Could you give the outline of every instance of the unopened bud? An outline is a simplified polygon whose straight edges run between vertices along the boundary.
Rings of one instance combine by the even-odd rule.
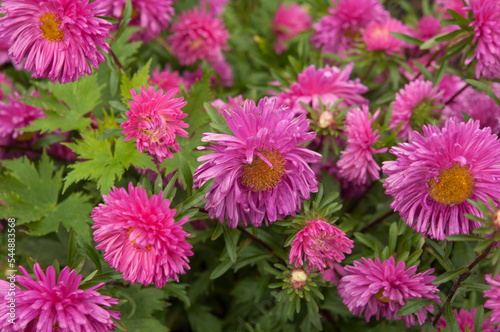
[[[321,128],[327,128],[331,126],[334,122],[334,117],[332,113],[328,111],[324,111],[320,116],[318,123],[318,126]]]
[[[496,230],[499,231],[500,231],[500,209],[493,214],[493,224]]]
[[[296,289],[300,289],[304,287],[306,283],[308,276],[308,275],[304,270],[300,269],[294,269],[291,273],[291,277],[290,282],[292,286]]]

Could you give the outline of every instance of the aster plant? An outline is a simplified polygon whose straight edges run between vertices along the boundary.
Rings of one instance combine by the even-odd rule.
[[[500,331],[500,159],[499,6],[496,0],[383,1],[379,0],[309,0],[295,1],[161,0],[7,0],[0,2],[0,228],[0,331],[308,331]]]

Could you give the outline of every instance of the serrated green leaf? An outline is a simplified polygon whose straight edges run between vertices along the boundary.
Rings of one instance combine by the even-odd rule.
[[[121,93],[123,98],[127,100],[132,100],[131,89],[141,89],[142,86],[148,86],[149,79],[149,75],[151,63],[152,59],[148,59],[150,60],[140,69],[133,75],[132,79],[129,79],[127,75],[122,75],[121,86]]]
[[[167,295],[173,296],[177,298],[183,302],[186,308],[190,307],[191,303],[186,291],[186,285],[184,284],[167,283],[162,289],[167,293]]]

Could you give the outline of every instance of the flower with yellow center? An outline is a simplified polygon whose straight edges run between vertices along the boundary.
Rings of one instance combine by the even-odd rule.
[[[60,29],[61,20],[57,20],[56,15],[52,13],[46,13],[41,16],[40,19],[41,24],[40,27],[42,31],[42,36],[46,39],[50,41],[56,42],[64,40],[64,32]]]
[[[456,164],[451,168],[442,170],[437,179],[439,180],[432,179],[428,182],[431,188],[429,192],[430,196],[437,202],[446,205],[460,204],[466,201],[472,194],[474,186],[474,180],[466,167],[462,167],[458,164]]]
[[[244,166],[242,172],[241,183],[246,186],[252,189],[252,191],[256,192],[269,190],[275,188],[281,180],[285,170],[284,166],[285,162],[284,158],[281,155],[278,150],[272,150],[270,151],[262,150],[254,157],[253,162]]]

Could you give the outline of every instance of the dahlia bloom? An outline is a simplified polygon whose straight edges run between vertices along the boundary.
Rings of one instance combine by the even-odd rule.
[[[229,111],[229,112],[234,108],[243,106],[244,101],[242,95],[239,95],[235,97],[228,96],[228,101],[227,103],[222,100],[223,99],[218,98],[212,102],[211,103],[210,105],[216,109],[217,109],[219,116],[224,111]]]
[[[189,65],[193,64],[198,60],[205,60],[213,62],[221,58],[222,54],[222,50],[227,50],[227,41],[229,34],[224,25],[223,20],[195,8],[183,13],[178,17],[178,21],[173,24],[172,29],[172,34],[168,39],[168,43],[171,45],[173,53],[181,65]]]
[[[291,108],[294,113],[299,114],[308,114],[307,110],[301,103],[309,104],[316,111],[321,105],[320,100],[325,105],[332,105],[336,102],[342,99],[341,106],[348,106],[369,104],[367,100],[360,95],[369,89],[361,83],[359,78],[352,80],[348,80],[353,68],[353,62],[342,69],[336,67],[327,65],[323,68],[316,70],[315,65],[311,65],[303,72],[298,75],[298,82],[294,82],[289,89],[279,94],[278,100],[287,106]]]
[[[486,274],[485,277],[486,283],[492,287],[488,290],[484,291],[484,296],[487,300],[484,305],[485,308],[492,309],[491,316],[490,316],[492,324],[496,324],[500,323],[500,275],[498,275],[494,278],[492,278],[492,274]]]
[[[393,108],[389,126],[392,130],[396,129],[400,123],[403,123],[396,137],[411,141],[413,135],[413,129],[420,128],[433,114],[439,110],[436,106],[442,103],[442,94],[437,88],[433,88],[433,83],[430,81],[419,79],[406,84],[396,95],[395,100],[392,104]]]
[[[500,2],[497,0],[469,0],[469,6],[465,9],[472,12],[475,20],[469,25],[474,27],[474,35],[473,43],[478,43],[472,57],[466,60],[467,65],[475,58],[477,59],[476,69],[475,67],[476,79],[482,75],[487,78],[500,78]]]
[[[388,148],[384,148],[377,150],[371,146],[379,139],[378,130],[372,130],[373,123],[377,118],[380,113],[378,109],[370,119],[369,110],[367,106],[360,108],[356,108],[349,111],[346,116],[346,122],[344,130],[347,140],[347,145],[346,150],[342,151],[340,159],[337,164],[340,169],[340,174],[348,180],[360,185],[368,183],[370,178],[375,181],[381,178],[379,172],[380,168],[373,158],[373,154],[386,152]]]
[[[138,96],[132,88],[131,93],[134,101],[130,101],[130,111],[125,112],[129,119],[120,125],[123,129],[122,133],[127,136],[126,141],[136,138],[137,148],[143,153],[147,147],[150,154],[157,156],[161,163],[166,158],[173,158],[173,154],[171,150],[180,151],[181,149],[179,145],[176,141],[176,135],[187,138],[188,134],[184,129],[190,126],[181,120],[187,116],[180,110],[188,103],[183,101],[183,97],[178,98],[174,98],[177,90],[173,89],[165,93],[160,88],[156,93],[154,86],[147,89],[142,85],[141,92]]]
[[[361,36],[361,30],[367,26],[371,21],[384,22],[390,17],[389,12],[385,10],[379,0],[340,0],[336,1],[332,0],[334,8],[328,8],[330,14],[321,18],[319,22],[313,25],[315,32],[310,41],[318,48],[322,48],[323,51],[342,55],[346,51],[352,48],[353,42]]]
[[[6,96],[9,103],[4,103],[0,101],[0,137],[11,137],[16,139],[25,133],[20,129],[29,125],[36,119],[46,117],[45,113],[40,109],[26,104],[19,101],[22,97],[17,93],[12,93],[14,94]]]
[[[0,38],[7,38],[10,45],[9,54],[14,60],[15,64],[21,64],[25,58],[24,69],[32,72],[32,78],[47,78],[54,82],[66,83],[74,81],[83,76],[92,74],[92,67],[96,68],[106,59],[101,51],[108,53],[110,47],[104,38],[110,38],[109,31],[112,25],[98,16],[103,15],[103,11],[97,8],[97,2],[90,3],[86,0],[23,0],[5,0],[1,5],[0,12],[7,14],[0,18]]]
[[[397,32],[409,35],[411,33],[409,28],[400,21],[396,19],[391,18],[383,22],[371,21],[362,32],[362,37],[369,51],[383,51],[388,54],[393,54],[400,51],[402,47],[407,46],[407,43],[391,35],[390,32]]]
[[[215,142],[209,147],[199,147],[214,152],[197,158],[199,162],[205,162],[194,172],[194,186],[199,187],[212,178],[216,180],[206,196],[207,201],[205,207],[212,219],[217,218],[222,222],[227,221],[229,227],[234,228],[242,221],[246,226],[249,222],[257,227],[261,226],[263,221],[268,224],[300,211],[302,201],[309,198],[311,192],[317,192],[318,183],[308,163],[315,163],[321,159],[321,155],[299,145],[315,138],[315,132],[309,132],[309,123],[304,114],[296,117],[289,109],[273,100],[262,98],[256,106],[253,100],[246,100],[243,107],[235,107],[229,112],[222,112],[233,135],[210,133],[203,133],[202,142]]]
[[[476,308],[472,308],[470,311],[466,309],[461,309],[458,312],[455,308],[453,311],[458,324],[459,328],[461,332],[474,331],[475,322],[475,318]],[[483,321],[483,325],[481,331],[484,332],[496,332],[500,330],[500,327],[494,327],[491,322],[490,318],[485,318]],[[445,318],[441,317],[438,322],[437,326],[437,332],[441,332],[441,329],[446,329],[447,324]],[[468,330],[465,329],[468,328]]]
[[[161,72],[156,68],[150,78],[150,83],[157,85],[160,88],[165,91],[170,91],[168,90],[175,89],[180,90],[181,82],[188,91],[191,84],[186,81],[180,76],[178,71],[171,71],[170,68],[167,68]]]
[[[96,223],[92,226],[94,230],[94,239],[98,244],[95,249],[104,249],[104,258],[112,267],[123,274],[123,278],[133,284],[137,282],[146,286],[153,282],[158,289],[162,287],[169,282],[169,278],[179,281],[178,274],[184,274],[186,269],[190,270],[188,256],[192,256],[191,246],[185,238],[191,235],[183,230],[182,225],[188,221],[188,217],[184,217],[177,223],[174,219],[177,210],[169,208],[170,203],[169,199],[163,199],[163,192],[148,198],[146,190],[141,187],[135,187],[129,182],[128,192],[123,188],[114,187],[110,194],[103,196],[105,203],[94,208],[91,217]]]
[[[386,194],[395,197],[390,207],[399,212],[403,220],[416,231],[435,239],[444,240],[446,236],[457,234],[469,234],[469,231],[480,226],[479,222],[470,220],[464,216],[464,212],[481,217],[480,212],[466,200],[468,199],[486,202],[489,197],[495,202],[500,199],[500,142],[496,135],[492,135],[489,127],[480,130],[479,122],[470,120],[466,123],[456,123],[454,119],[447,119],[442,128],[433,125],[423,126],[423,136],[415,131],[412,143],[402,143],[388,151],[398,158],[393,161],[384,161],[382,169],[387,176],[384,185]]]
[[[291,266],[295,260],[295,268],[305,264],[314,269],[319,269],[322,274],[327,266],[333,268],[335,262],[341,262],[345,257],[344,253],[350,254],[353,247],[353,241],[347,237],[345,233],[339,229],[325,221],[317,220],[307,221],[307,225],[301,230],[297,234],[291,245],[291,250],[289,256],[289,263]]]
[[[113,331],[116,326],[112,319],[119,320],[120,312],[104,309],[118,304],[118,299],[102,295],[95,290],[105,285],[101,283],[88,289],[79,289],[83,275],[77,275],[76,269],[69,271],[69,267],[65,267],[56,279],[56,273],[53,266],[49,266],[44,274],[39,264],[35,263],[33,269],[37,280],[32,279],[28,272],[20,265],[19,269],[23,275],[17,276],[16,280],[23,289],[16,287],[16,317],[15,324],[8,323],[9,309],[6,305],[0,306],[0,325],[3,331],[59,331],[63,332],[84,331],[97,331],[102,332]]]
[[[133,35],[133,40],[139,40],[147,42],[160,35],[160,33],[168,27],[174,14],[173,0],[131,0],[132,8],[131,20],[129,23],[130,26],[139,26],[143,29]],[[126,0],[100,0],[99,3],[98,8],[104,11],[105,15],[118,19],[122,19]]]
[[[271,24],[271,28],[273,32],[277,37],[275,44],[275,50],[278,55],[288,48],[285,42],[295,37],[301,32],[308,30],[311,26],[311,17],[304,11],[300,5],[296,4],[292,4],[288,6],[282,3],[278,8]]]
[[[354,266],[344,266],[345,275],[341,278],[337,288],[339,294],[342,298],[344,303],[352,314],[361,316],[364,310],[364,316],[367,322],[375,315],[378,321],[381,316],[387,319],[404,320],[408,328],[418,323],[422,325],[426,320],[428,313],[432,313],[434,309],[433,305],[428,305],[419,310],[416,314],[400,317],[396,316],[397,312],[409,299],[424,298],[439,302],[437,286],[431,284],[435,277],[430,275],[434,270],[433,268],[423,273],[414,274],[417,269],[417,265],[406,269],[405,262],[401,261],[396,265],[394,256],[382,262],[378,258],[372,259],[361,258],[361,262],[354,260]]]

